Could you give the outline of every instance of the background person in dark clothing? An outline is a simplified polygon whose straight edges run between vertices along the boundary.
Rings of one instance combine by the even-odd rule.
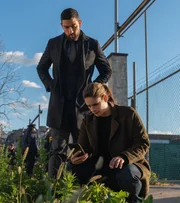
[[[87,109],[83,99],[82,92],[86,85],[91,82],[92,74],[93,76],[95,65],[99,73],[95,81],[102,83],[106,83],[109,79],[111,75],[111,68],[97,40],[85,35],[81,29],[82,21],[80,20],[78,12],[74,9],[68,8],[61,13],[61,25],[64,33],[54,38],[50,39],[37,67],[38,74],[47,91],[51,93],[50,97],[47,120],[47,126],[52,128],[51,132],[53,137],[51,147],[51,155],[49,161],[49,168],[48,172],[50,176],[54,177],[60,164],[66,156],[67,150],[67,143],[71,133],[74,142],[76,142],[78,136],[77,115]],[[49,69],[53,64],[52,71],[52,78],[49,73]]]
[[[37,148],[36,141],[37,131],[34,124],[30,124],[32,125],[28,125],[28,127],[23,136],[23,153],[28,146],[29,148],[29,150],[25,161],[26,163],[26,171],[29,176],[32,176],[33,172],[33,169],[36,157],[37,157]]]
[[[16,158],[15,147],[13,143],[12,142],[9,146],[8,151],[9,165],[9,169],[10,167],[11,171],[16,163]]]
[[[80,131],[78,142],[87,153],[80,156],[81,151],[74,153],[71,158],[72,168],[73,172],[75,172],[81,184],[86,184],[93,174],[96,175],[98,174],[107,177],[105,184],[112,189],[118,191],[122,190],[130,193],[128,203],[136,203],[141,202],[142,198],[147,196],[149,190],[150,168],[149,163],[145,160],[145,156],[148,151],[150,145],[148,135],[138,114],[132,107],[116,105],[110,89],[106,85],[98,83],[91,83],[84,91],[84,97],[87,105],[92,113],[92,115],[87,115],[83,121]],[[95,165],[99,157],[103,157],[104,163],[101,169],[95,173]],[[91,158],[89,158],[89,154],[91,154]]]

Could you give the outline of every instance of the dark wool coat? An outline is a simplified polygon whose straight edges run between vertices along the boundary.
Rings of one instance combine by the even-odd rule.
[[[150,167],[148,163],[143,156],[148,152],[150,145],[148,135],[138,114],[132,107],[128,107],[115,105],[112,109],[111,128],[109,142],[109,146],[108,150],[112,158],[118,156],[122,156],[125,160],[127,164],[134,164],[138,166],[142,171],[142,176],[141,180],[143,185],[141,192],[141,196],[146,197],[149,191]],[[86,151],[93,154],[93,156],[98,156],[98,142],[101,142],[98,139],[97,118],[93,115],[88,115],[84,120],[81,126],[80,132],[79,136],[78,141]]]
[[[65,33],[52,39],[50,39],[37,67],[37,71],[39,76],[45,87],[48,92],[51,92],[48,111],[47,122],[47,126],[54,128],[60,128],[61,124],[62,115],[64,102],[63,85],[62,74],[64,66],[61,59],[64,46]],[[106,83],[109,79],[111,75],[111,69],[109,64],[97,40],[94,39],[87,36],[82,31],[81,46],[82,44],[81,50],[82,50],[80,59],[81,61],[81,65],[79,74],[82,76],[78,80],[78,90],[76,102],[77,107],[83,108],[84,104],[84,101],[82,96],[82,92],[84,88],[91,80],[94,70],[95,65],[100,75],[95,79],[95,82]],[[49,73],[49,69],[53,64],[52,71],[52,78]]]
[[[32,132],[32,128],[30,127],[28,127],[23,136],[22,144],[23,148],[23,152],[25,151],[28,146],[29,148],[28,154],[30,154],[34,156],[34,157],[37,156],[38,150],[36,143],[36,138],[31,136]]]

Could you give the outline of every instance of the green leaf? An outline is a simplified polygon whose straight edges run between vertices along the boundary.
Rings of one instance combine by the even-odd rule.
[[[149,195],[147,199],[142,202],[144,203],[153,203],[153,196],[151,195]]]

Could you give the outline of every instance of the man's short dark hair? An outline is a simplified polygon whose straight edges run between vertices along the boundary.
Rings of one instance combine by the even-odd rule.
[[[68,9],[63,10],[61,14],[61,21],[64,20],[71,20],[69,19],[74,18],[79,19],[79,15],[77,11],[75,9],[71,8],[66,8]]]

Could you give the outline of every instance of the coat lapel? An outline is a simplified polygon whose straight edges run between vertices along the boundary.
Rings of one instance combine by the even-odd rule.
[[[110,138],[111,139],[115,133],[119,126],[119,123],[114,119],[112,119],[111,124]]]
[[[63,91],[62,89],[62,85],[61,83],[62,79],[61,64],[62,59],[61,61],[61,59],[63,47],[64,41],[64,34],[62,34],[57,42],[57,54],[56,52],[57,56],[57,65],[58,63],[57,68],[57,74],[58,74],[60,79],[59,80],[60,86],[59,84],[61,95]],[[57,80],[56,83],[58,82]]]
[[[88,38],[82,31],[82,52],[83,56],[82,56],[84,68],[85,71],[86,68],[85,63],[89,48],[89,43]]]
[[[91,135],[90,140],[91,138],[92,147],[94,152],[96,153],[98,148],[98,122],[96,117],[94,115],[93,118],[91,122],[89,122],[87,127],[89,132],[89,135]]]
[[[113,107],[112,108],[112,117],[111,124],[110,139],[111,139],[119,127],[120,124],[117,120],[117,111],[115,106]]]
[[[64,37],[65,37],[63,33],[61,36],[60,34],[60,39],[58,44],[57,42],[57,53],[58,63],[58,67],[62,66],[61,65],[60,62],[61,64],[61,58],[62,52],[64,41]]]

